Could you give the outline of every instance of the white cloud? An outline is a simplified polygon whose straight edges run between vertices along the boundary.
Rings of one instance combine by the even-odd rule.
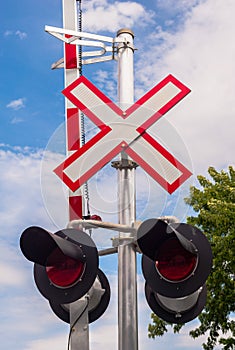
[[[61,334],[63,335],[56,335],[45,338],[45,337],[30,341],[28,345],[27,344],[25,350],[38,350],[47,349],[51,348],[59,350],[63,350],[67,348],[67,341],[66,334]]]
[[[18,124],[24,122],[24,119],[19,117],[15,117],[11,120],[11,124]]]
[[[4,36],[6,37],[14,35],[18,37],[19,37],[20,40],[26,39],[27,37],[27,33],[19,30],[14,31],[12,30],[7,30],[4,32]]]
[[[19,256],[18,255],[18,249],[13,246],[6,243],[2,237],[1,236],[0,243],[0,253],[1,257],[0,268],[0,290],[6,290],[7,288],[11,288],[22,287],[26,281],[27,280],[26,276],[23,271],[20,267],[21,260]],[[6,232],[7,236],[8,232]]]
[[[235,73],[234,57],[235,53],[235,41],[229,40],[235,33],[235,26],[233,16],[235,9],[235,2],[230,0],[225,3],[221,0],[208,0],[193,8],[185,23],[174,33],[166,32],[159,28],[156,33],[150,35],[150,47],[138,61],[138,78],[137,93],[141,94],[168,74],[171,73],[193,90],[191,93],[165,116],[178,131],[188,148],[191,155],[196,172],[205,172],[210,165],[221,168],[232,162],[233,158],[234,140],[233,132],[234,128],[235,104],[233,96],[235,85],[233,77]],[[145,65],[147,56],[149,61],[149,65]],[[157,133],[157,123],[155,129]]]
[[[175,14],[181,13],[181,15],[188,11],[191,11],[192,7],[193,7],[205,1],[206,0],[183,0],[179,1],[171,0],[164,0],[166,1],[157,0],[157,7],[166,11],[169,17],[171,15],[177,15]]]
[[[7,37],[13,34],[13,31],[9,30],[7,30],[4,32],[4,36]]]
[[[25,100],[27,99],[23,98],[18,98],[20,99],[13,100],[6,105],[6,107],[14,110],[18,110],[25,107]]]
[[[54,331],[55,319],[57,320],[56,329],[60,331],[64,330],[64,324],[58,320],[50,310],[47,302],[38,292],[33,279],[33,264],[26,260],[20,250],[19,243],[20,236],[22,232],[27,226],[36,225],[44,227],[55,232],[55,227],[49,219],[42,202],[40,183],[40,168],[42,156],[42,151],[36,152],[28,148],[11,147],[1,144],[0,157],[1,176],[0,187],[1,198],[0,209],[0,256],[1,254],[0,266],[1,319],[3,320],[1,326],[0,335],[4,341],[4,347],[9,348],[14,348],[17,342],[17,349],[26,349],[28,343],[34,344],[33,339],[45,339],[47,332],[51,335]],[[12,336],[12,329],[14,329],[14,335]],[[64,338],[66,340],[66,330]]]
[[[113,32],[118,30],[123,27],[132,27],[137,22],[143,26],[145,26],[152,21],[152,12],[145,9],[144,6],[139,3],[133,1],[119,2],[110,3],[106,0],[99,0],[91,1],[91,0],[84,3],[84,22],[86,29],[92,32],[107,30]],[[94,18],[100,19],[95,21],[94,22]]]
[[[117,99],[117,90],[116,83],[114,77],[114,73],[112,70],[111,72],[99,69],[100,70],[95,71],[93,75],[93,79],[94,83],[98,86],[101,91],[107,91],[107,95],[111,100],[115,102]]]
[[[10,242],[15,242],[16,238],[18,243],[18,239],[22,230],[27,224],[34,224],[51,225],[42,202],[40,183],[40,168],[42,155],[41,151],[32,152],[32,150],[26,149],[13,149],[7,147],[0,149],[0,157],[1,175],[0,190],[2,199],[0,205],[0,222],[4,224],[1,235],[2,239],[6,239]],[[2,233],[7,231],[7,236],[2,236]]]
[[[17,36],[22,40],[26,38],[27,37],[27,33],[23,32],[19,30],[18,29],[15,33],[16,37]]]

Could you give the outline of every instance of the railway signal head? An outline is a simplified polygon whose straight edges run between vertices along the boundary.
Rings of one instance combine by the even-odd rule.
[[[93,322],[103,314],[109,304],[110,296],[110,289],[108,281],[102,271],[98,269],[98,252],[94,242],[87,234],[82,231],[75,229],[67,229],[61,230],[53,234],[40,227],[33,226],[26,229],[22,234],[20,240],[20,246],[23,253],[26,258],[34,263],[34,276],[35,282],[40,292],[49,302],[52,309],[57,316],[66,322],[69,322],[69,305],[83,297],[85,294],[89,293],[89,306],[88,308],[89,322]]]
[[[49,300],[55,300],[59,303],[70,303],[81,298],[91,287],[96,278],[98,266],[98,254],[97,249],[93,241],[87,234],[82,231],[74,229],[67,229],[61,230],[53,234],[39,227],[28,227],[22,234],[20,240],[20,246],[23,253],[27,259],[35,263],[34,268],[34,276],[37,287],[43,296]]]
[[[162,220],[150,219],[143,222],[140,226],[137,233],[137,242],[143,254],[142,261],[142,270],[146,281],[145,292],[148,303],[152,310],[161,318],[170,323],[185,323],[197,317],[205,305],[206,301],[206,290],[205,283],[211,269],[212,263],[212,254],[210,245],[204,234],[197,228],[187,224],[179,223],[173,223],[169,224]]]
[[[90,322],[97,320],[104,312],[109,304],[110,296],[110,288],[108,280],[102,271],[98,269],[98,252],[94,242],[87,234],[82,231],[75,229],[67,229],[61,230],[53,234],[40,227],[28,227],[22,234],[20,240],[20,246],[22,251],[26,258],[34,263],[34,276],[36,285],[43,296],[48,299],[53,312],[61,319],[66,322],[70,323],[70,304],[78,300],[86,294],[89,293],[88,317]]]

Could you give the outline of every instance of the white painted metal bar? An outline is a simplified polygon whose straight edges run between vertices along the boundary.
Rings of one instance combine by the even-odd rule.
[[[129,225],[115,224],[110,222],[106,222],[94,220],[74,220],[70,222],[69,223],[67,227],[68,228],[74,228],[80,226],[81,226],[86,229],[93,228],[103,228],[120,232],[135,233],[136,233],[137,230],[136,225]]]
[[[60,28],[56,27],[49,26],[45,26],[45,31],[52,35],[53,35],[66,42],[69,40],[63,35],[69,35],[76,38],[76,40],[83,37],[84,38],[91,39],[99,41],[103,41],[111,43],[113,43],[115,39],[114,39],[111,37],[93,34],[84,32],[80,32],[76,30],[70,30],[69,27]]]
[[[82,53],[82,57],[90,57],[87,59],[81,61],[83,65],[90,64],[102,62],[117,59],[117,49],[118,43],[122,43],[126,39],[116,37],[114,38],[106,36],[93,34],[90,33],[73,30],[66,28],[61,28],[50,26],[45,26],[45,31],[67,44],[74,45],[84,46],[89,47],[94,47],[101,48],[101,50],[91,51],[86,51]],[[62,57],[61,59],[56,62],[52,65],[52,69],[59,68],[64,68],[64,61]],[[112,55],[107,55],[105,54],[112,51]],[[87,38],[89,40],[83,40]]]

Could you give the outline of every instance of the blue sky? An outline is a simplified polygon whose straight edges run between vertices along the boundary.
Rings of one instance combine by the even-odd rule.
[[[34,285],[32,275],[32,264],[25,260],[19,249],[19,238],[23,229],[31,225],[38,225],[53,231],[65,226],[67,222],[67,190],[51,172],[65,157],[59,152],[64,144],[63,125],[64,121],[63,70],[50,70],[51,64],[63,56],[63,49],[60,41],[44,32],[45,24],[62,28],[62,0],[41,1],[15,0],[10,2],[0,2],[0,60],[1,68],[0,91],[0,162],[1,170],[0,193],[0,253],[1,339],[3,348],[22,350],[42,350],[51,347],[61,350],[66,348],[68,327],[52,314],[47,304]],[[135,33],[135,45],[138,49],[135,53],[135,100],[140,97],[167,75],[171,73],[191,89],[191,93],[169,112],[160,123],[151,128],[152,135],[160,138],[164,144],[176,157],[193,171],[194,176],[172,195],[167,195],[162,188],[145,174],[141,169],[137,169],[137,218],[142,220],[163,214],[174,215],[184,220],[189,210],[184,204],[183,199],[188,193],[189,185],[196,182],[195,175],[206,174],[208,166],[214,166],[220,170],[234,163],[235,65],[234,18],[235,4],[233,0],[183,0],[115,1],[101,0],[83,1],[83,29],[87,32],[115,37],[118,30],[124,27],[130,27]],[[117,265],[116,256],[101,259],[102,269],[107,273],[112,287],[112,298],[108,312],[91,327],[91,349],[117,348],[117,305],[116,278]],[[139,314],[139,336],[140,350],[169,349],[174,341],[175,349],[201,349],[202,339],[192,341],[187,332],[197,321],[188,324],[180,335],[170,333],[159,340],[147,339],[147,325],[150,319],[150,311],[146,304],[143,290],[144,282],[140,272],[138,276]],[[107,222],[117,219],[116,172],[108,165],[89,182],[89,189],[92,212],[99,213]],[[83,67],[83,74],[116,103],[117,63],[113,61]],[[98,230],[94,234],[94,238],[99,246],[107,247],[111,245],[110,241],[111,233]]]

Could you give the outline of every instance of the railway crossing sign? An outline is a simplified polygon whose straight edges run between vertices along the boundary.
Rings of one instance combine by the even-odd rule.
[[[98,171],[118,154],[123,151],[126,153],[135,161],[169,193],[172,193],[193,174],[155,139],[146,131],[177,103],[187,95],[191,90],[172,75],[168,75],[134,104],[125,110],[123,110],[113,102],[88,80],[83,76],[81,76],[64,89],[62,93],[67,97],[69,101],[78,108],[101,130],[79,149],[65,159],[54,171],[71,190],[75,191],[79,188]]]

